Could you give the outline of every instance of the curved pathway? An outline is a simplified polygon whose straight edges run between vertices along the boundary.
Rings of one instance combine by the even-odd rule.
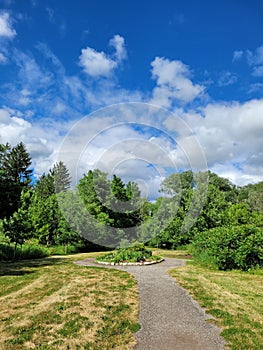
[[[134,275],[138,283],[140,302],[140,312],[139,321],[141,328],[135,335],[138,342],[134,349],[139,350],[217,350],[226,349],[224,341],[219,335],[220,329],[205,321],[210,318],[199,305],[189,296],[188,292],[177,284],[175,279],[171,277],[167,274],[167,270],[174,267],[183,266],[183,260],[167,259],[161,263],[153,265],[143,266],[102,266],[95,263],[93,258],[75,262],[79,265],[92,266],[98,266],[106,268],[115,268],[126,271]]]

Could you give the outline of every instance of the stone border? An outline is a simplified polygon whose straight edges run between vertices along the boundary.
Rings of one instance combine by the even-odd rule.
[[[97,261],[95,260],[96,263],[103,265],[121,266],[139,266],[150,265],[160,263],[165,260],[163,259],[163,257],[161,260],[155,261],[136,262],[122,262],[118,263],[102,261]]]

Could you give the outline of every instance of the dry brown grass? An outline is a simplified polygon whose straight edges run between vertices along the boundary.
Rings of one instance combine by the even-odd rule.
[[[194,298],[199,301],[200,305],[206,308],[209,313],[216,317],[216,322],[222,329],[222,336],[228,341],[230,349],[236,350],[263,349],[263,274],[262,270],[252,272],[226,271],[228,272],[210,270],[192,263],[189,263],[184,266],[170,271],[170,273],[183,287],[187,289]]]
[[[191,254],[190,256],[187,250],[171,250],[156,248],[152,248],[153,253],[154,255],[158,255],[164,258],[168,258],[183,259],[187,259],[187,260],[191,258]]]
[[[138,328],[138,295],[136,283],[132,276],[124,272],[110,269],[81,267],[72,263],[73,259],[83,259],[91,256],[80,254],[78,256],[56,257],[34,261],[11,264],[1,264],[0,285],[0,350],[33,349],[129,349],[136,343],[133,334]]]

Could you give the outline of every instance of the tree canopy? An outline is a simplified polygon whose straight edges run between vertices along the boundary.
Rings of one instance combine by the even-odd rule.
[[[263,264],[262,246],[263,242],[263,182],[239,187],[209,171],[196,173],[189,171],[173,174],[164,179],[160,187],[160,195],[153,203],[141,197],[140,189],[135,182],[125,182],[115,174],[111,178],[99,169],[90,170],[80,179],[76,188],[70,188],[71,182],[69,171],[62,161],[55,164],[47,173],[42,174],[36,182],[32,182],[33,171],[30,156],[22,142],[15,146],[0,144],[0,189],[1,193],[0,210],[0,229],[11,244],[20,245],[31,239],[37,240],[38,243],[46,246],[59,245],[67,246],[71,244],[90,247],[98,244],[114,247],[124,242],[142,241],[154,247],[176,248],[190,244],[197,255],[214,254],[217,266],[221,268],[234,267],[249,268],[250,264]],[[234,254],[232,247],[237,247],[238,255]]]

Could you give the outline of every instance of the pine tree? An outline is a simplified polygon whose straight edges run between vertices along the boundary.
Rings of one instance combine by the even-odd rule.
[[[14,212],[18,210],[19,205],[20,201],[20,197],[23,189],[30,187],[33,170],[29,168],[31,164],[31,159],[29,154],[26,150],[25,146],[22,142],[12,148],[9,144],[4,145],[0,145],[0,188],[1,192],[0,211],[0,219],[5,217],[9,218]]]
[[[50,174],[53,178],[54,180],[55,192],[58,193],[67,191],[70,188],[71,180],[69,172],[65,164],[61,161],[60,162],[55,164],[50,172]]]

